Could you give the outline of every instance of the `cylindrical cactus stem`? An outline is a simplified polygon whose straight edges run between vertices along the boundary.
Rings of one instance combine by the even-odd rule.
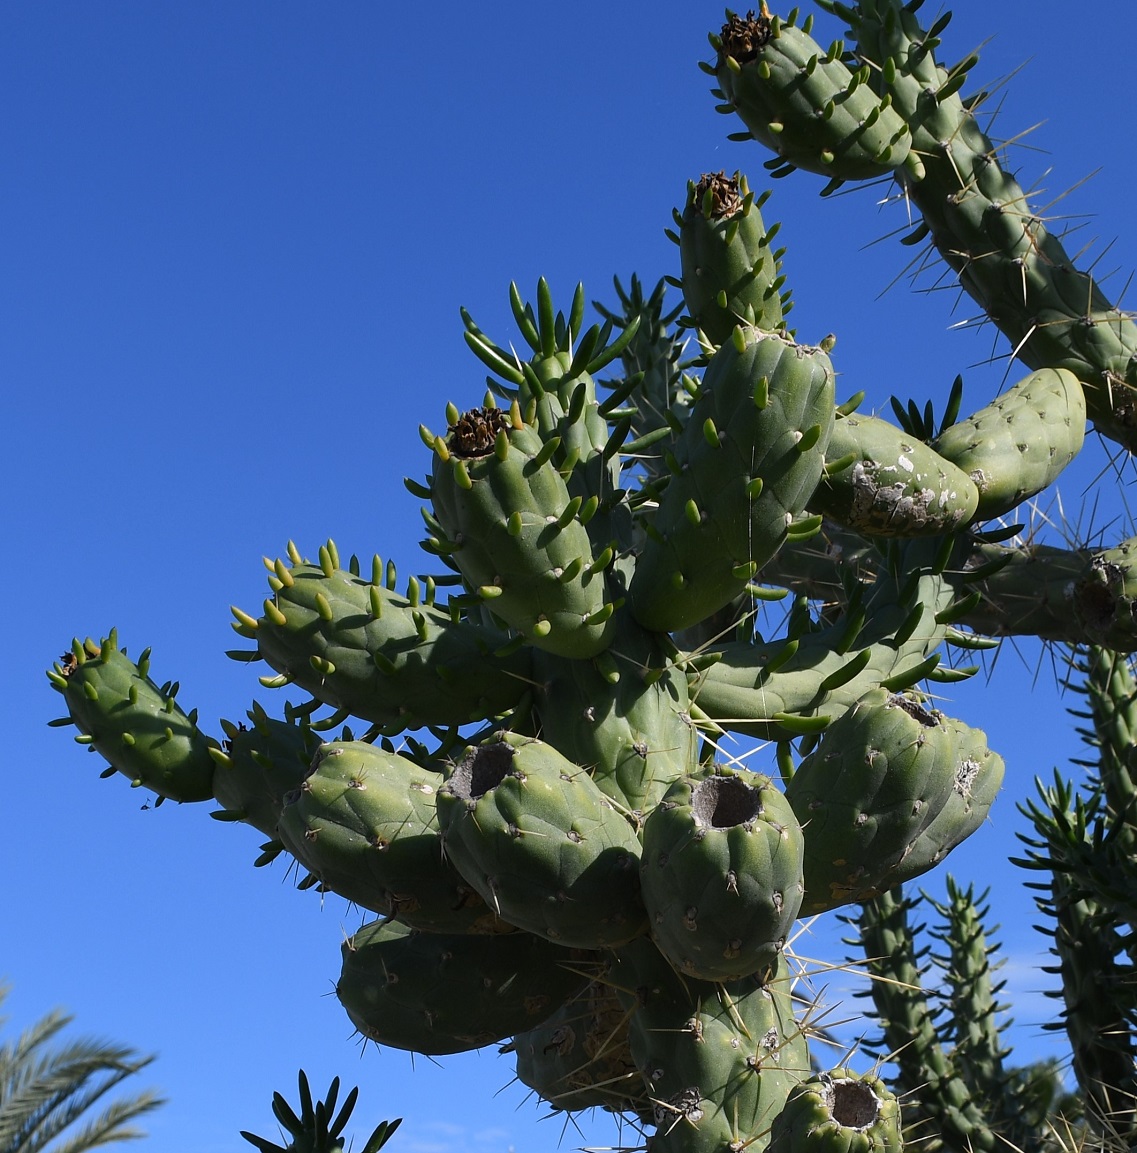
[[[942,431],[932,442],[932,449],[970,476],[979,493],[976,520],[1001,516],[1051,485],[1083,447],[1086,419],[1085,394],[1077,378],[1069,370],[1045,368],[1031,373],[992,402]]]
[[[712,764],[696,775],[684,777],[674,783],[643,825],[641,881],[653,939],[666,958],[684,975],[707,981],[732,981],[754,974],[762,981],[772,977],[799,911],[804,891],[802,871],[804,848],[800,826],[786,798],[769,777]]]
[[[213,814],[217,819],[240,821],[249,824],[268,837],[274,837],[286,796],[299,787],[310,771],[313,757],[322,742],[320,735],[313,730],[304,714],[286,721],[269,717],[261,706],[255,702],[247,714],[249,724],[221,721],[227,738],[212,753],[217,765],[213,779],[213,793],[223,810]]]
[[[859,941],[871,983],[869,992],[883,1036],[877,1057],[893,1062],[897,1071],[891,1087],[904,1102],[904,1139],[917,1148],[958,1153],[976,1149],[988,1153],[1006,1146],[990,1126],[986,1113],[970,1096],[966,1085],[956,1074],[938,1036],[934,1012],[922,983],[927,949],[916,945],[916,930],[908,920],[914,904],[898,886],[861,904],[859,914]]]
[[[866,536],[911,537],[949,533],[971,523],[980,501],[976,484],[966,473],[931,447],[881,418],[853,413],[837,420],[826,452],[826,472],[810,502],[811,508]]]
[[[958,273],[960,283],[1008,339],[1018,358],[1031,369],[1060,368],[1073,372],[1085,387],[1088,414],[1100,432],[1134,452],[1137,443],[1137,324],[1107,299],[1094,275],[1077,270],[1059,239],[1032,209],[1021,185],[1000,165],[999,151],[980,128],[972,111],[959,94],[971,60],[949,71],[935,61],[939,37],[930,37],[912,6],[897,0],[876,0],[871,4],[839,7],[843,16],[851,21],[859,56],[875,65],[874,79],[910,127],[913,151],[923,159],[923,178],[904,176],[906,201],[921,210],[924,227],[945,262]]]
[[[668,313],[663,310],[668,280],[661,279],[646,298],[639,278],[633,275],[626,291],[616,277],[615,290],[621,307],[617,312],[595,301],[593,306],[604,320],[622,331],[635,324],[636,332],[621,354],[622,378],[599,382],[614,391],[602,404],[602,409],[616,424],[615,434],[627,421],[627,436],[619,452],[635,456],[634,468],[649,480],[665,474],[660,444],[670,444],[686,417],[693,398],[686,388],[683,358],[685,339],[672,328],[684,310],[681,303]]]
[[[543,277],[538,281],[536,309],[522,299],[516,285],[510,284],[510,305],[520,334],[534,355],[523,363],[511,346],[508,350],[490,340],[463,309],[466,340],[473,353],[501,380],[489,379],[491,391],[507,402],[517,401],[524,419],[535,427],[543,443],[555,439],[560,443],[562,464],[571,495],[587,501],[595,497],[603,506],[591,523],[600,550],[606,547],[614,529],[624,527],[626,519],[613,515],[612,494],[620,488],[621,458],[610,446],[610,432],[604,412],[597,400],[595,374],[625,352],[636,336],[641,317],[629,316],[613,343],[605,343],[608,330],[596,324],[584,331],[585,287],[578,283],[569,313],[555,312],[550,287]]]
[[[762,1148],[771,1122],[783,1106],[790,1088],[810,1073],[806,1034],[794,1017],[789,967],[783,960],[765,985],[752,978],[721,985],[678,976],[650,941],[642,940],[616,951],[617,961],[609,976],[624,1004],[633,1010],[628,1032],[631,1052],[652,1101],[656,1131],[647,1144],[651,1153],[725,1153],[746,1148]]]
[[[834,418],[834,373],[826,351],[793,343],[788,337],[740,326],[709,362],[698,399],[676,448],[673,472],[653,517],[643,525],[648,536],[629,588],[629,606],[638,622],[648,629],[667,633],[693,624],[732,601],[788,537],[793,524],[817,486]]]
[[[1041,891],[1035,902],[1052,920],[1053,953],[1057,956],[1063,1006],[1060,1017],[1072,1050],[1072,1066],[1086,1104],[1086,1111],[1093,1129],[1107,1139],[1104,1148],[1132,1148],[1137,1136],[1137,1052],[1132,1025],[1137,1009],[1133,986],[1133,962],[1120,960],[1126,946],[1113,904],[1103,904],[1094,893],[1088,893],[1078,869],[1080,852],[1092,842],[1092,832],[1070,812],[1076,804],[1069,784],[1058,779],[1052,788],[1039,785],[1040,803],[1030,802],[1023,808],[1034,824],[1036,837],[1023,837],[1029,856],[1020,863],[1044,872],[1047,878],[1031,886]]]
[[[771,14],[763,0],[758,15],[751,12],[745,18],[731,13],[719,36],[710,37],[718,56],[714,69],[724,101],[719,111],[738,114],[752,136],[780,156],[786,170],[798,167],[839,180],[861,180],[887,174],[909,161],[918,171],[918,160],[910,155],[911,139],[907,125],[891,106],[891,100],[876,93],[869,83],[870,70],[866,65],[851,71],[840,41],[825,50],[812,39],[807,26],[800,27]]]
[[[1094,742],[1098,752],[1097,777],[1110,828],[1110,839],[1119,853],[1132,857],[1137,849],[1137,681],[1129,657],[1095,645],[1087,654],[1085,690],[1092,710]]]
[[[470,885],[506,922],[566,946],[593,949],[626,943],[648,930],[638,877],[640,846],[632,825],[583,770],[547,743],[503,732],[494,739],[473,747],[449,769],[435,799],[445,854]]]
[[[613,643],[600,660],[568,661],[540,652],[534,654],[534,699],[543,738],[571,761],[587,769],[598,789],[637,819],[654,808],[672,782],[695,767],[698,759],[699,733],[691,718],[687,674],[658,635],[642,630],[627,614],[619,613]]]
[[[585,659],[601,653],[611,641],[615,604],[606,587],[605,569],[614,555],[611,550],[596,558],[585,524],[597,510],[596,498],[586,502],[571,493],[553,458],[559,446],[558,440],[543,441],[534,428],[524,423],[516,403],[509,412],[495,408],[475,408],[456,418],[445,441],[438,438],[431,492],[436,518],[454,547],[451,556],[468,584],[498,618],[521,633],[533,645],[561,656]]]
[[[529,672],[528,650],[500,652],[509,639],[507,631],[466,619],[455,620],[449,611],[435,605],[431,583],[409,578],[406,596],[394,592],[395,568],[374,558],[367,578],[341,565],[334,543],[320,548],[318,564],[303,562],[294,546],[289,547],[290,562],[274,561],[269,581],[272,592],[259,619],[235,609],[237,632],[256,641],[258,654],[276,670],[284,683],[295,683],[325,704],[396,731],[428,725],[460,725],[505,712],[524,696]]]
[[[701,713],[722,725],[763,739],[788,740],[807,732],[819,732],[874,687],[884,684],[899,692],[936,673],[940,654],[935,652],[946,636],[955,594],[944,575],[918,571],[915,553],[906,553],[902,580],[883,572],[861,602],[851,604],[834,623],[816,631],[763,643],[729,642],[692,657],[692,699]]]
[[[195,710],[187,714],[176,704],[177,683],[158,686],[149,678],[150,652],[147,648],[136,663],[119,647],[115,629],[100,642],[76,640],[47,674],[52,686],[64,696],[70,717],[58,723],[73,723],[80,733],[76,740],[102,755],[114,769],[126,776],[134,786],[148,788],[163,798],[183,802],[211,800],[216,742],[197,727]]]
[[[360,741],[341,741],[322,744],[304,781],[284,802],[277,833],[284,845],[325,888],[370,911],[397,918],[409,926],[442,933],[491,933],[509,930],[444,857],[435,801],[442,775],[420,767],[409,758]]]
[[[703,174],[698,182],[690,181],[683,213],[675,212],[681,260],[681,284],[690,322],[716,347],[726,342],[737,324],[748,324],[768,332],[784,328],[779,255],[771,247],[776,228],[767,231],[759,209],[764,196],[756,200],[743,175]]]
[[[389,1047],[430,1055],[464,1052],[494,1043],[539,1024],[587,984],[589,956],[554,945],[531,934],[466,935],[420,932],[394,921],[377,921],[366,924],[342,944],[342,970],[335,991],[350,1020],[364,1038]]]
[[[1137,727],[1137,683],[1127,658],[1094,646],[1084,666],[1092,729],[1079,730],[1096,752],[1096,759],[1077,762],[1090,771],[1091,795],[1082,797],[1056,773],[1053,786],[1039,785],[1039,799],[1021,807],[1034,824],[1035,836],[1022,838],[1028,846],[1027,858],[1018,862],[1045,875],[1030,887],[1041,891],[1035,902],[1054,922],[1051,932],[1065,1007],[1061,1018],[1073,1052],[1073,1066],[1093,1129],[1119,1146],[1132,1146],[1137,1137],[1137,1048],[1131,1023],[1137,1018],[1137,1000],[1132,979],[1137,956],[1133,938],[1137,917],[1133,896],[1132,873],[1137,829],[1133,734]]]
[[[651,1112],[651,1103],[629,1051],[628,1032],[630,1014],[603,977],[591,981],[580,994],[567,1001],[544,1022],[515,1036],[501,1051],[515,1053],[517,1078],[556,1110],[574,1111],[599,1107],[618,1113]]]
[[[973,1099],[989,1114],[992,1127],[998,1129],[1013,1147],[1026,1148],[1032,1136],[1037,1143],[1038,1134],[1030,1131],[1029,1114],[1005,1070],[1003,1060],[1011,1051],[1004,1045],[999,1014],[1008,1007],[996,1000],[1005,983],[994,981],[998,944],[988,942],[986,922],[989,914],[985,893],[976,898],[973,887],[962,888],[950,874],[946,877],[947,903],[932,902],[944,922],[932,934],[944,944],[945,956],[935,958],[944,968],[948,988],[946,1002],[949,1010],[942,1024],[942,1035],[951,1048],[953,1064]]]
[[[1003,778],[1003,760],[987,749],[984,734],[925,706],[916,693],[894,694],[881,688],[871,691],[827,729],[786,786],[786,796],[803,829],[805,839],[803,912],[811,914],[872,897],[929,870],[976,829],[988,812]]]
[[[785,1106],[772,1124],[767,1153],[899,1153],[902,1148],[900,1105],[895,1095],[875,1073],[857,1074],[844,1066],[812,1076],[791,1089]]]
[[[1072,601],[1075,617],[1085,636],[1094,644],[1121,652],[1137,651],[1137,537],[1130,537],[1116,546],[1095,553],[1085,574],[1073,589]]]

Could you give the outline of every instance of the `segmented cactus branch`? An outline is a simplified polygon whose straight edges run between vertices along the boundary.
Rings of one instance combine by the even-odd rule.
[[[1137,537],[1098,548],[1022,535],[1015,512],[1051,489],[1083,450],[1087,419],[1128,449],[1137,444],[1137,330],[1071,262],[959,95],[974,60],[944,70],[936,61],[946,20],[924,29],[914,0],[821,1],[853,29],[854,45],[817,43],[811,16],[733,13],[711,38],[719,106],[774,156],[765,167],[776,178],[798,167],[840,182],[893,181],[924,217],[912,240],[927,235],[1030,372],[970,414],[957,376],[937,421],[933,405],[838,394],[837,336],[790,329],[792,260],[777,242],[776,198],[741,171],[692,174],[672,215],[675,267],[648,292],[636,275],[589,324],[583,285],[560,310],[543,278],[531,303],[509,286],[514,337],[493,339],[463,310],[464,341],[490,376],[421,424],[425,473],[404,483],[420,505],[430,571],[400,579],[392,560],[343,558],[333,541],[266,560],[268,594],[255,610],[233,609],[237,662],[263,666],[260,686],[296,695],[276,718],[258,702],[218,740],[177,703],[178,685],[151,680],[149,651],[132,661],[116,638],[77,640],[47,674],[82,742],[134,785],[179,803],[217,801],[216,817],[266,836],[257,864],[287,858],[300,886],[343,897],[370,918],[343,941],[336,994],[360,1037],[377,1045],[437,1056],[496,1045],[554,1112],[595,1108],[632,1116],[651,1153],[928,1150],[1043,1149],[1052,1124],[1080,1125],[1075,1106],[1058,1100],[1053,1068],[1008,1068],[983,899],[949,881],[942,955],[929,959],[900,886],[933,871],[989,818],[1005,769],[983,732],[937,708],[935,693],[978,672],[977,657],[1011,635],[1092,647],[1088,687],[1101,780],[1084,798],[1060,781],[1033,806],[1029,864],[1048,873],[1041,904],[1053,917],[1067,1028],[1091,1126],[1131,1143],[1134,1130],[1134,753],[1137,689],[1121,652],[1137,651]],[[802,916],[855,909],[881,1032],[875,1070],[814,1069],[812,1012],[798,996],[791,941]],[[337,1085],[316,1105],[301,1075],[301,1115],[276,1100],[294,1150],[333,1153],[352,1101],[333,1119]],[[761,744],[752,754],[728,758],[728,737]],[[947,993],[922,985],[937,964],[947,970]]]

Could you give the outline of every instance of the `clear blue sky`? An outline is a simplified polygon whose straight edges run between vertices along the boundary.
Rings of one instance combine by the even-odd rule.
[[[171,1103],[150,1121],[151,1145],[168,1153],[216,1153],[241,1147],[239,1128],[271,1134],[270,1096],[305,1066],[319,1086],[336,1073],[361,1086],[360,1121],[407,1117],[391,1147],[409,1153],[552,1151],[562,1139],[559,1120],[544,1121],[492,1050],[436,1063],[392,1051],[361,1053],[332,994],[341,937],[360,921],[339,899],[294,892],[282,868],[254,871],[258,835],[209,820],[206,805],[154,809],[46,722],[60,710],[42,672],[76,634],[101,636],[114,625],[133,653],[152,645],[155,679],[177,679],[209,732],[267,694],[249,669],[226,660],[231,602],[255,612],[265,593],[261,555],[279,555],[291,537],[310,555],[329,534],[346,553],[389,555],[408,571],[424,569],[418,504],[400,484],[430,467],[416,427],[444,424],[443,406],[479,403],[485,374],[462,343],[459,305],[500,343],[514,339],[506,292],[512,278],[529,297],[542,274],[564,305],[581,279],[591,298],[612,303],[612,276],[677,274],[677,253],[663,233],[690,177],[739,167],[761,186],[763,150],[730,142],[697,63],[722,15],[717,4],[579,2],[570,9],[510,1],[414,13],[408,4],[194,3],[15,1],[4,6],[0,47],[0,370],[4,388],[3,537],[7,544],[4,809],[1,974],[10,981],[13,1028],[62,1003],[82,1027],[161,1054],[151,1073]],[[1021,64],[994,130],[1007,138],[1045,120],[1013,156],[1025,184],[1041,184],[1040,205],[1096,171],[1052,211],[1083,221],[1074,248],[1095,239],[1115,294],[1137,266],[1137,229],[1122,213],[1137,177],[1124,119],[1134,80],[1123,49],[1137,38],[1133,0],[1098,0],[1087,17],[1054,0],[959,1],[947,41],[953,60],[989,39],[975,76],[989,84]],[[912,254],[891,241],[865,247],[902,223],[903,207],[880,207],[872,190],[821,202],[818,179],[800,173],[776,185],[765,217],[782,220],[798,333],[809,341],[834,332],[842,396],[863,388],[876,408],[894,392],[939,402],[962,370],[970,408],[986,402],[1005,380],[1004,345],[993,334],[950,331],[973,311],[951,291],[912,293],[903,281],[881,296]],[[1080,751],[1050,674],[1030,644],[1003,650],[993,680],[951,691],[948,710],[984,728],[1008,762],[1008,784],[990,822],[951,862],[956,875],[990,885],[1008,952],[1021,1058],[1055,1050],[1037,1028],[1054,1011],[1036,994],[1050,979],[1029,970],[1043,943],[1022,874],[1005,864],[1033,778]],[[1120,483],[1111,478],[1091,515],[1084,488],[1108,460],[1096,437],[1061,493],[1068,516],[1117,538],[1131,531]],[[563,1147],[614,1144],[614,1129],[603,1117],[563,1136]],[[817,951],[832,953],[841,930],[832,916],[815,927]]]

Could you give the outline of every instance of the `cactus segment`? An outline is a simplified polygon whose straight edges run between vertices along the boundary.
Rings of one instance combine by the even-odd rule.
[[[678,470],[671,478],[654,515],[629,588],[629,602],[634,616],[645,629],[667,632],[689,627],[732,601],[787,538],[787,530],[817,488],[834,419],[834,375],[828,356],[821,349],[798,345],[784,335],[740,327],[710,360],[699,394],[676,447]],[[703,433],[709,419],[719,435],[715,444]]]
[[[447,458],[436,456],[432,487],[434,513],[449,538],[459,545],[452,557],[470,587],[486,590],[494,615],[520,631],[533,646],[564,656],[582,659],[598,655],[610,642],[612,603],[607,596],[603,571],[595,571],[591,540],[578,515],[583,501],[570,495],[566,482],[551,459],[558,445],[556,441],[543,442],[535,430],[499,409],[468,410],[450,430]]]
[[[870,85],[867,66],[851,72],[840,50],[824,51],[804,29],[771,18],[763,2],[760,14],[743,18],[731,12],[717,40],[718,56],[715,73],[726,102],[721,110],[737,112],[752,137],[766,146],[789,165],[839,180],[863,180],[890,173],[908,161],[913,140],[903,119]]]
[[[475,936],[420,932],[397,922],[375,921],[363,926],[342,945],[342,969],[335,991],[351,1022],[364,1038],[390,1047],[434,1056],[474,1050],[535,1026],[583,988],[589,978],[579,970],[584,958],[531,934]]]
[[[1081,450],[1085,434],[1086,410],[1084,391],[1074,374],[1066,369],[1045,368],[1033,372],[987,406],[945,429],[932,443],[932,449],[971,477],[980,493],[975,519],[999,517],[1051,485]]]
[[[227,817],[240,819],[269,837],[277,836],[277,825],[286,795],[299,787],[310,770],[313,757],[322,742],[303,717],[296,722],[278,720],[268,716],[256,703],[248,712],[249,725],[234,726],[223,721],[228,737],[222,744],[223,758],[218,758],[213,778],[213,793]]]
[[[419,767],[410,759],[363,742],[331,742],[320,747],[310,773],[285,802],[277,832],[285,847],[329,890],[366,909],[399,919],[410,927],[441,933],[493,933],[507,929],[445,859],[435,808],[435,794],[442,781],[440,775]]]
[[[952,850],[975,832],[985,821],[1002,785],[1005,773],[1004,761],[1000,755],[989,749],[985,733],[949,717],[948,726],[954,730],[957,746],[955,775],[942,807],[921,831],[903,864],[902,881],[917,876],[938,865]]]
[[[936,249],[968,293],[1008,339],[1016,357],[1031,369],[1068,369],[1078,378],[1085,390],[1088,413],[1100,433],[1137,452],[1137,324],[1106,297],[1093,273],[1078,271],[1059,238],[1033,210],[1026,192],[1000,162],[1000,153],[954,88],[966,77],[960,72],[953,77],[935,60],[932,44],[912,7],[888,3],[849,8],[841,13],[851,23],[859,54],[868,60],[891,64],[878,75],[897,112],[907,121],[924,170],[920,179],[905,178],[905,199],[919,209]]]
[[[1002,759],[987,750],[985,735],[924,706],[918,695],[893,693],[881,688],[872,690],[829,727],[786,785],[786,796],[804,830],[805,844],[803,913],[813,914],[873,896],[932,868],[950,848],[962,842],[983,820],[1003,779]]]
[[[771,247],[772,231],[768,235],[758,207],[744,177],[737,174],[731,179],[723,172],[703,175],[697,183],[690,182],[684,212],[678,217],[683,296],[692,322],[715,347],[726,343],[737,324],[747,324],[768,332],[784,327],[779,262]]]
[[[619,614],[615,638],[604,656],[613,656],[616,681],[593,662],[565,661],[539,653],[534,654],[535,703],[540,717],[542,737],[571,761],[587,769],[598,789],[631,814],[645,814],[653,808],[673,781],[695,766],[698,756],[698,733],[690,718],[687,675],[681,666],[674,664],[657,637],[641,629],[624,614]]]
[[[943,641],[947,626],[936,619],[953,604],[954,592],[946,577],[926,572],[919,576],[913,593],[907,598],[892,576],[879,577],[868,594],[863,607],[817,631],[805,633],[787,655],[785,639],[760,643],[730,642],[709,651],[720,659],[692,672],[691,696],[701,712],[725,728],[766,740],[787,740],[800,735],[800,721],[838,717],[874,686],[924,662]],[[894,640],[901,629],[911,629],[903,644]],[[918,618],[912,623],[913,605],[924,606]]]
[[[844,526],[869,536],[908,537],[949,533],[970,523],[980,500],[976,481],[934,449],[878,417],[855,414],[836,420],[826,456],[833,463],[848,459],[850,463],[826,473],[809,504]]]
[[[569,316],[555,312],[549,285],[542,277],[537,284],[537,308],[523,301],[515,284],[510,286],[510,302],[516,324],[534,356],[522,363],[515,352],[494,344],[477,328],[469,314],[463,311],[467,342],[476,355],[510,386],[490,380],[491,390],[508,401],[516,401],[526,419],[534,426],[543,442],[559,439],[566,464],[564,468],[571,495],[600,500],[619,488],[620,457],[609,451],[610,431],[597,401],[594,374],[626,351],[635,338],[641,317],[628,317],[618,337],[610,345],[606,341],[611,328],[595,326],[583,333],[584,287],[578,284]],[[611,513],[598,518],[595,528],[600,534],[611,527]],[[602,549],[609,536],[594,537]]]
[[[448,770],[436,802],[447,858],[502,920],[561,945],[590,949],[622,944],[647,931],[647,920],[639,890],[639,843],[630,824],[581,768],[546,743],[504,732],[498,738],[472,748]]]
[[[785,1107],[773,1122],[766,1153],[900,1153],[902,1147],[900,1106],[895,1095],[880,1078],[870,1073],[860,1075],[843,1067],[811,1076],[790,1090]]]
[[[105,758],[113,768],[127,777],[134,784],[152,790],[161,798],[187,803],[212,799],[215,741],[205,736],[197,726],[194,714],[186,714],[176,703],[177,686],[158,687],[148,676],[149,652],[136,664],[119,648],[114,630],[100,643],[76,640],[49,673],[49,679],[65,698],[71,721],[80,732],[82,742]]]
[[[504,656],[497,655],[507,641],[505,632],[468,620],[454,621],[446,610],[393,593],[380,572],[371,582],[338,567],[297,563],[286,570],[290,580],[276,589],[256,627],[258,653],[275,669],[328,705],[369,721],[398,728],[462,724],[497,715],[516,705],[526,690],[529,673],[529,654],[523,650]]]
[[[599,1107],[616,1113],[650,1111],[651,1104],[631,1056],[628,1040],[629,1014],[613,991],[603,980],[594,980],[539,1025],[515,1036],[502,1051],[515,1053],[517,1078],[557,1110],[573,1111]]]
[[[656,1131],[650,1142],[651,1153],[721,1153],[746,1147],[760,1149],[774,1117],[781,1110],[790,1088],[810,1072],[806,1035],[794,1019],[788,969],[783,961],[766,985],[752,978],[723,985],[678,977],[649,941],[638,941],[619,951],[611,978],[623,1003],[633,1010],[629,1028],[630,1051],[650,1094]]]
[[[794,812],[769,777],[732,771],[715,764],[696,777],[690,776],[675,782],[644,823],[641,886],[656,946],[680,973],[706,981],[730,981],[754,974],[761,982],[770,979],[802,903],[804,840]]]

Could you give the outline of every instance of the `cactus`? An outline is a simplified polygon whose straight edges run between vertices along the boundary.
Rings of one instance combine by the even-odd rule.
[[[791,330],[787,261],[744,174],[700,174],[674,217],[682,305],[667,312],[664,280],[646,298],[638,278],[588,326],[582,285],[563,311],[542,279],[532,304],[509,288],[519,342],[496,343],[463,311],[465,342],[489,373],[487,390],[447,404],[444,433],[419,428],[430,463],[406,488],[421,504],[431,570],[400,583],[393,562],[344,560],[330,540],[309,560],[294,543],[268,564],[268,595],[257,612],[233,608],[239,662],[266,664],[261,686],[300,694],[274,717],[259,702],[216,740],[150,676],[150,651],[132,661],[116,635],[76,641],[48,673],[82,742],[159,801],[219,803],[219,817],[271,837],[257,863],[288,853],[310,886],[380,915],[346,938],[336,993],[360,1037],[430,1056],[501,1044],[523,1081],[558,1111],[596,1107],[633,1117],[652,1153],[899,1147],[902,1139],[950,1149],[1040,1145],[1050,1116],[1034,1107],[1044,1080],[1003,1069],[980,907],[970,892],[949,886],[950,1035],[928,1003],[905,884],[935,868],[989,816],[1004,770],[982,732],[931,707],[936,688],[973,675],[972,655],[1011,635],[1137,651],[1136,538],[1093,549],[1028,543],[996,519],[1051,487],[1082,449],[1086,419],[1127,449],[1136,446],[1137,332],[1045,229],[959,94],[973,61],[947,71],[935,60],[945,22],[920,26],[915,2],[818,0],[854,37],[822,49],[809,18],[729,14],[705,65],[724,113],[742,118],[742,137],[774,151],[774,176],[800,168],[839,183],[891,179],[924,217],[918,225],[1031,371],[998,400],[962,417],[958,386],[941,413],[894,401],[896,423],[837,395],[836,337]],[[1055,874],[1044,905],[1058,918],[1057,945],[1088,1128],[1109,1140],[1132,1138],[1132,951],[1131,778],[1120,752],[1090,800],[1078,806],[1061,786],[1043,795],[1030,862]],[[897,1053],[898,1078],[814,1068],[820,1035],[791,942],[798,916],[857,907],[884,1032],[879,1058]],[[1091,691],[1098,741],[1115,749],[1134,727],[1124,658],[1093,648]],[[303,1116],[277,1111],[300,1147],[328,1127],[334,1099],[315,1107],[302,1077]],[[770,743],[757,772],[722,752],[725,733]],[[1103,975],[1110,995],[1086,1006]]]
[[[358,1096],[358,1089],[354,1088],[348,1093],[337,1114],[336,1109],[340,1082],[338,1077],[333,1079],[324,1099],[314,1102],[306,1074],[302,1069],[298,1075],[300,1115],[295,1112],[280,1093],[274,1093],[272,1106],[274,1115],[291,1137],[288,1146],[282,1146],[243,1130],[240,1135],[262,1153],[344,1153],[344,1143],[341,1137],[354,1109]],[[366,1140],[361,1153],[378,1153],[402,1123],[400,1119],[380,1122]]]

